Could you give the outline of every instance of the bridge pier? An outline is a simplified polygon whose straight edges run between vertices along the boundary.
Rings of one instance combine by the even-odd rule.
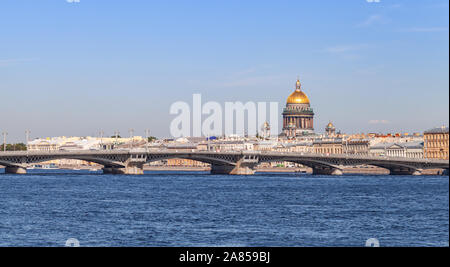
[[[319,168],[315,167],[317,168],[313,168],[313,175],[328,175],[339,176],[343,175],[343,171],[341,169],[335,168]]]
[[[112,167],[105,167],[101,170],[103,170],[103,174],[114,174],[114,168]]]
[[[113,174],[132,175],[142,175],[144,174],[143,165],[128,164],[127,166],[121,168],[119,167],[104,167],[103,169],[103,173],[106,174]]]
[[[242,166],[222,165],[216,165],[212,164],[211,167],[211,174],[224,175],[254,175],[256,171],[248,166]]]
[[[255,166],[259,163],[259,159],[257,157],[251,156],[245,156],[236,162],[236,165],[216,164],[211,164],[211,174],[237,175],[254,175],[256,171],[255,170]]]
[[[120,174],[133,175],[142,175],[144,174],[143,165],[139,166],[140,165],[136,165],[132,164],[134,165],[129,165],[124,168],[116,169]]]
[[[26,168],[22,167],[14,166],[9,166],[11,167],[6,167],[5,169],[5,173],[10,174],[26,174],[27,172]]]
[[[398,168],[396,169],[390,169],[390,175],[397,175],[395,176],[408,175],[418,176],[422,175],[422,170],[418,169],[399,168]]]

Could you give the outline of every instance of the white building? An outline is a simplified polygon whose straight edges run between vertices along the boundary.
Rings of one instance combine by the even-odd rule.
[[[423,142],[406,142],[402,143],[380,143],[374,146],[370,146],[370,155],[377,156],[397,157],[408,158],[423,158]]]

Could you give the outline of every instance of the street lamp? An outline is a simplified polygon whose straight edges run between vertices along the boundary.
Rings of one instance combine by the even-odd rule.
[[[150,134],[150,130],[148,129],[145,130],[146,142],[146,150],[148,153],[149,140]]]
[[[116,130],[114,134],[115,134],[115,145],[119,144],[118,143],[118,139],[120,132]]]
[[[134,129],[130,128],[132,129],[129,129],[130,137],[130,149],[132,149],[133,145],[133,139]]]
[[[4,132],[2,133],[3,137],[3,149],[5,153],[6,150],[6,136],[9,134],[7,132]]]
[[[31,132],[31,130],[27,130],[25,131],[26,137],[26,144],[28,148],[29,139],[29,136]]]
[[[99,131],[100,138],[100,142],[101,150],[103,150],[103,143],[102,138],[103,140],[104,131],[102,130]]]
[[[26,137],[26,148],[27,154],[28,156],[28,152],[29,138],[30,133],[31,135],[31,130],[27,130],[25,131]]]

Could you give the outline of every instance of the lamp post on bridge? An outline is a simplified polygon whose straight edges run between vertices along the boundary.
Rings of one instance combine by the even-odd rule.
[[[130,128],[132,129],[129,129],[130,137],[130,151],[133,147],[133,139],[134,129]]]
[[[26,144],[28,148],[29,139],[30,133],[31,135],[31,130],[27,130],[25,131],[26,137]]]
[[[120,133],[117,129],[114,134],[115,134],[115,145],[118,145],[118,138]]]
[[[101,150],[103,150],[103,139],[104,131],[102,130],[99,131],[100,138],[100,142]]]
[[[145,130],[146,142],[146,151],[148,152],[149,139],[150,135],[150,130],[148,129]]]
[[[27,130],[25,131],[26,137],[26,146],[27,156],[28,154],[28,149],[29,141],[29,137],[31,133],[31,130]]]
[[[6,136],[9,134],[7,132],[4,132],[2,133],[3,137],[3,149],[5,153],[6,150]]]

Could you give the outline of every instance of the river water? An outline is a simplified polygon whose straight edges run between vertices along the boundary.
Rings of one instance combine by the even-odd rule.
[[[67,239],[76,238],[83,246],[364,246],[367,239],[377,238],[382,246],[449,246],[449,176],[396,177],[386,176],[315,176],[300,174],[258,174],[254,176],[214,176],[206,173],[160,172],[150,172],[142,176],[103,175],[99,172],[51,170],[32,170],[26,175],[16,175],[0,174],[0,246],[64,246]]]

